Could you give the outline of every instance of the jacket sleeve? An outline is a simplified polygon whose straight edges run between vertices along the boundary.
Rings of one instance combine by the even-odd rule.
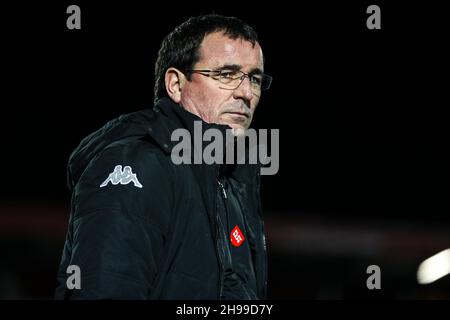
[[[64,253],[66,262],[61,264],[59,275],[60,285],[64,287],[64,297],[71,299],[147,299],[152,292],[152,283],[157,273],[158,263],[161,256],[168,228],[173,198],[170,175],[162,157],[164,156],[142,142],[134,142],[130,144],[118,145],[108,148],[91,161],[75,186],[72,196],[72,210],[68,236]],[[65,269],[70,265],[77,265],[80,271],[81,288],[68,290],[65,283],[68,276]]]

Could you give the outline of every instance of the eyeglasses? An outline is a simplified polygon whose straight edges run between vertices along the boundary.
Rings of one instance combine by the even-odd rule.
[[[272,77],[268,75],[264,74],[255,74],[251,75],[247,73],[243,72],[239,70],[208,70],[190,69],[185,72],[194,73],[198,73],[211,78],[218,81],[224,85],[223,89],[227,89],[232,90],[237,89],[241,84],[245,78],[249,78],[250,84],[251,82],[252,89],[256,91],[267,90],[269,89],[272,81]]]

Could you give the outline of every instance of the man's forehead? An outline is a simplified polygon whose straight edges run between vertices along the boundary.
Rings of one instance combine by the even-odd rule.
[[[217,32],[206,35],[200,47],[200,62],[206,62],[215,64],[210,67],[219,67],[225,65],[241,65],[244,67],[258,68],[262,69],[263,65],[263,60],[262,51],[258,43],[253,44],[247,40],[239,38],[237,39],[233,39],[222,33]]]

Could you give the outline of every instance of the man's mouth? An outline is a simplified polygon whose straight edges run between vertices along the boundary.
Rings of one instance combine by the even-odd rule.
[[[249,119],[249,114],[244,112],[234,111],[230,111],[225,113],[238,117],[243,117],[247,119],[248,117]]]

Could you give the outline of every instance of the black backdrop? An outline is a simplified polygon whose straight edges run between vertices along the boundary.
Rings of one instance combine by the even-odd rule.
[[[280,2],[195,2],[154,4],[128,1],[114,2],[63,1],[59,3],[25,3],[2,6],[2,76],[2,182],[1,190],[2,216],[9,217],[15,208],[59,207],[59,218],[66,223],[69,197],[66,186],[65,167],[69,154],[83,137],[115,116],[152,106],[153,68],[158,48],[164,36],[189,16],[213,12],[241,17],[257,30],[266,59],[266,72],[274,77],[273,88],[264,94],[255,116],[256,128],[280,128],[280,169],[278,175],[263,178],[263,205],[269,217],[281,221],[306,215],[336,221],[377,221],[382,225],[413,223],[417,225],[450,226],[449,203],[448,135],[449,55],[449,5],[424,1],[367,2],[323,1],[292,4]],[[66,25],[66,7],[77,3],[81,9],[81,30],[67,30]],[[377,3],[381,9],[381,30],[368,30],[366,7]],[[56,267],[63,238],[59,236],[44,270],[46,279]],[[18,296],[47,296],[48,290],[22,290]],[[4,246],[10,247],[17,238],[4,236]],[[275,274],[277,263],[287,263],[281,256],[272,265]],[[18,254],[15,250],[8,262],[12,266]],[[287,281],[278,274],[277,282]],[[14,224],[22,238],[21,227]],[[283,297],[282,288],[275,297]]]

